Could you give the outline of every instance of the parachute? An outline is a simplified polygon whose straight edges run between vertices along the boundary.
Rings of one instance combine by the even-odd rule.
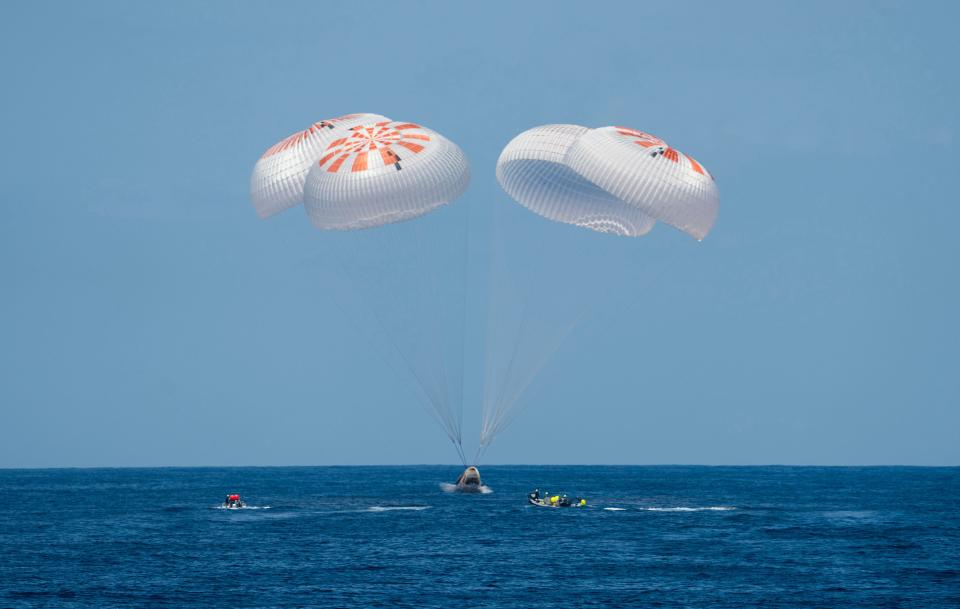
[[[301,131],[291,135],[267,149],[255,165],[251,179],[251,197],[255,210],[261,218],[265,219],[303,202],[304,183],[311,166],[322,154],[329,144],[347,129],[356,125],[386,120],[382,115],[359,113],[322,120]]]
[[[578,138],[590,130],[584,126],[557,124],[537,127],[521,133],[504,148],[497,163],[497,178],[503,189],[514,199],[532,211],[549,219],[613,234],[628,236],[640,236],[650,231],[655,223],[653,218],[621,201],[611,194],[583,178],[564,163],[568,151]]]
[[[497,164],[497,178],[503,189],[519,203],[541,216],[601,232],[634,237],[647,234],[658,219],[700,240],[707,235],[715,222],[719,207],[719,195],[713,178],[701,164],[691,157],[681,153],[656,136],[625,127],[605,127],[594,129],[573,125],[545,125],[521,133],[505,146]]]
[[[457,199],[467,187],[471,175],[467,160],[460,147],[436,132],[413,122],[395,121],[377,114],[353,114],[320,122],[271,146],[256,164],[251,180],[251,194],[257,214],[265,218],[302,203],[313,226],[337,233],[327,235],[320,246],[331,248],[324,257],[326,270],[339,264],[345,289],[331,290],[347,319],[379,347],[385,348],[384,359],[413,385],[413,391],[439,423],[465,462],[462,447],[462,404],[450,389],[445,353],[452,350],[444,339],[453,333],[443,331],[441,324],[449,313],[450,294],[444,294],[439,284],[443,265],[457,258],[437,255],[428,248],[442,248],[449,235],[425,235],[419,218]],[[463,385],[463,355],[459,356],[461,394]]]
[[[669,146],[665,141],[650,134],[625,127],[603,127],[595,129],[569,124],[552,124],[532,128],[516,136],[503,149],[496,166],[497,181],[508,195],[527,209],[550,220],[608,234],[637,238],[648,234],[659,220],[701,240],[711,231],[719,210],[719,194],[713,177],[699,162]],[[532,280],[514,281],[512,285],[500,278],[491,283],[491,313],[488,321],[480,453],[512,422],[523,405],[522,396],[590,305],[575,303],[577,298],[590,298],[586,283],[602,279],[603,269],[596,267],[572,281],[576,273],[571,262],[585,262],[590,254],[582,238],[575,251],[544,253],[544,266],[531,271],[532,261],[528,260],[513,271],[527,271],[539,278],[550,277],[549,269],[562,268],[555,286],[541,282],[534,288],[528,287]],[[509,256],[492,275],[498,278],[510,276]],[[567,294],[545,297],[546,292],[567,290]],[[598,245],[603,257],[609,257],[609,248]],[[576,286],[580,292],[571,294],[570,285]],[[515,320],[511,329],[506,329],[511,319]]]
[[[383,255],[357,275],[361,284],[354,287],[367,293],[364,299],[372,311],[375,324],[392,348],[391,353],[416,381],[416,392],[462,456],[461,409],[453,407],[458,398],[450,395],[443,346],[443,310],[432,252],[426,251],[432,241],[416,231],[407,239],[384,226],[414,219],[455,200],[465,191],[471,177],[468,163],[460,147],[436,132],[415,123],[385,120],[355,125],[329,142],[322,156],[312,165],[304,185],[304,203],[311,221],[316,227],[327,230],[352,231],[385,227],[375,240],[355,240],[353,246],[367,251],[354,251],[348,264],[355,266],[363,256]]]

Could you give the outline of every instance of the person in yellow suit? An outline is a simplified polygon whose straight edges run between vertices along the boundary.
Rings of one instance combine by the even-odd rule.
[[[549,503],[553,506],[557,506],[557,505],[559,501],[559,495],[554,495],[556,496],[551,496],[549,499]]]

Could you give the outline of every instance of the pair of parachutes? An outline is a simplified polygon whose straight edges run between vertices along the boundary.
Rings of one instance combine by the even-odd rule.
[[[416,123],[391,120],[378,114],[352,114],[318,122],[270,147],[255,165],[251,181],[251,195],[258,214],[264,219],[302,203],[312,223],[320,229],[350,230],[370,228],[416,218],[457,199],[466,190],[471,175],[468,162],[460,147],[440,134]],[[623,127],[592,128],[559,124],[536,127],[517,135],[503,150],[495,167],[499,184],[512,198],[531,211],[549,219],[605,233],[634,237],[648,234],[658,219],[701,241],[714,225],[719,207],[719,195],[713,177],[700,163],[647,133]]]
[[[312,223],[318,228],[349,231],[379,227],[417,218],[456,200],[466,190],[471,176],[468,162],[461,148],[440,134],[416,123],[392,120],[377,114],[352,114],[318,122],[270,147],[255,165],[251,181],[251,194],[256,211],[263,219],[303,203]],[[701,164],[652,135],[623,127],[588,128],[575,125],[545,125],[523,132],[507,144],[497,161],[496,174],[501,187],[516,201],[542,217],[604,233],[635,237],[648,233],[658,219],[700,240],[711,230],[718,212],[718,194],[713,178]],[[373,310],[373,322],[358,326],[379,328],[388,352],[407,368],[421,402],[438,421],[466,465],[461,432],[462,400],[452,396],[447,383],[440,328],[441,306],[428,295],[437,293],[437,286],[398,284],[389,289],[385,278],[349,273],[355,289],[383,287],[383,292],[364,298]],[[498,387],[493,387],[494,365],[488,361],[479,455],[516,416],[521,395],[571,328],[565,327],[527,350],[519,348],[530,343],[524,330],[527,317],[523,314]],[[383,264],[391,275],[403,269],[401,249],[391,249]],[[382,241],[390,241],[396,231],[377,232],[373,249]],[[421,283],[436,280],[425,268],[413,274]],[[488,343],[488,356],[496,350]],[[429,313],[425,320],[416,313]]]

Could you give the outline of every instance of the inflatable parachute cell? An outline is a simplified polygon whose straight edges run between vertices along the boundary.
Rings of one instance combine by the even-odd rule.
[[[291,135],[267,149],[255,165],[251,179],[251,197],[256,211],[261,218],[267,218],[302,203],[304,182],[313,162],[321,156],[329,143],[338,137],[346,129],[365,122],[376,122],[388,119],[376,114],[361,113],[347,115],[314,123],[306,129]]]
[[[319,228],[345,230],[368,228],[415,218],[459,198],[469,182],[470,172],[466,157],[458,146],[438,133],[415,123],[391,120],[378,114],[352,114],[318,122],[270,147],[256,164],[251,179],[251,197],[259,217],[266,218],[303,203],[313,224]]]
[[[497,163],[497,178],[503,189],[515,200],[532,211],[551,220],[575,225],[601,232],[627,236],[641,236],[649,232],[657,219],[701,240],[708,234],[715,222],[719,207],[719,194],[713,177],[699,162],[671,147],[659,138],[643,132],[623,127],[606,127],[591,129],[576,125],[545,125],[523,132],[506,145]]]
[[[323,155],[310,169],[304,189],[305,206],[312,222],[318,228],[344,230],[368,228],[415,218],[456,199],[463,193],[469,183],[470,173],[466,158],[458,146],[438,133],[415,123],[385,120],[356,126],[329,143]]]

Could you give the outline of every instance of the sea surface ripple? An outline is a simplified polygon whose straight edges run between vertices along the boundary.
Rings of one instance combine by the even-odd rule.
[[[839,607],[958,608],[960,601],[960,468],[482,466],[482,477],[493,493],[470,495],[443,492],[439,485],[454,480],[462,468],[437,466],[396,467],[211,468],[0,470],[0,607],[232,607],[505,607]],[[550,510],[526,505],[525,494],[533,488],[588,497],[589,509]],[[226,492],[239,492],[255,510],[216,510]]]

